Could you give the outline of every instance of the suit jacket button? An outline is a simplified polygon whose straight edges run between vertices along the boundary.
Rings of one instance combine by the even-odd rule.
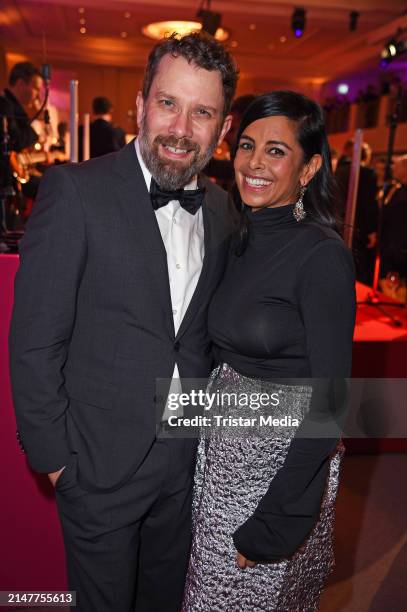
[[[178,341],[177,340],[174,344],[174,349],[177,353],[180,349],[180,342]]]

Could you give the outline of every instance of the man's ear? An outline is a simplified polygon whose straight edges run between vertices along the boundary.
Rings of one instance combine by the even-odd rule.
[[[320,154],[314,154],[310,161],[305,165],[301,174],[301,178],[300,179],[301,185],[306,186],[312,179],[321,167],[322,163],[322,158]]]
[[[221,144],[225,136],[229,130],[231,126],[233,117],[231,116],[233,115],[227,115],[223,123],[221,131],[218,140],[218,147]]]
[[[142,96],[142,92],[140,90],[137,95],[136,103],[137,113],[137,123],[139,130],[140,128],[142,123],[142,119],[144,111],[144,100]]]

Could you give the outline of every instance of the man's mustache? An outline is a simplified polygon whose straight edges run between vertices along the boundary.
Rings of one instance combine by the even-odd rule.
[[[198,153],[200,152],[200,146],[196,143],[189,139],[184,137],[185,138],[178,139],[173,136],[167,136],[157,135],[154,140],[154,144],[160,144],[165,146],[169,146],[175,148],[185,149],[189,151],[194,151]]]

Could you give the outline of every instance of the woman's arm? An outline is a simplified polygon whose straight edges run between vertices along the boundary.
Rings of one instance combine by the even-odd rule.
[[[354,268],[351,254],[339,239],[327,239],[314,247],[300,268],[297,283],[299,308],[306,333],[307,349],[313,380],[313,391],[309,413],[292,441],[283,467],[278,471],[267,492],[260,501],[255,512],[234,534],[234,542],[238,551],[252,561],[275,561],[291,556],[305,540],[318,520],[322,497],[325,489],[329,468],[330,457],[337,444],[337,427],[331,427],[333,420],[327,417],[341,408],[339,398],[343,399],[340,382],[351,374],[351,357],[355,310]]]

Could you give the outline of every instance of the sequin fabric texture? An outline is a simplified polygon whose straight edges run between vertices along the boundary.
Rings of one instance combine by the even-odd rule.
[[[257,431],[222,431],[218,428],[202,432],[199,443],[193,502],[193,541],[182,610],[184,612],[310,612],[318,609],[318,602],[326,577],[334,566],[332,539],[335,502],[338,490],[340,461],[343,454],[343,445],[339,444],[336,452],[331,459],[329,475],[318,522],[302,547],[289,559],[276,563],[257,565],[253,568],[239,569],[235,562],[236,552],[231,535],[254,511],[276,473],[283,464],[295,429],[288,431],[286,427],[283,435],[271,436],[263,426]],[[311,396],[311,387],[282,385],[245,377],[237,373],[226,363],[212,372],[208,387],[211,393],[247,393],[264,392],[280,394],[279,412],[302,420],[308,410]],[[225,414],[242,414],[241,407],[231,405],[221,410]]]

